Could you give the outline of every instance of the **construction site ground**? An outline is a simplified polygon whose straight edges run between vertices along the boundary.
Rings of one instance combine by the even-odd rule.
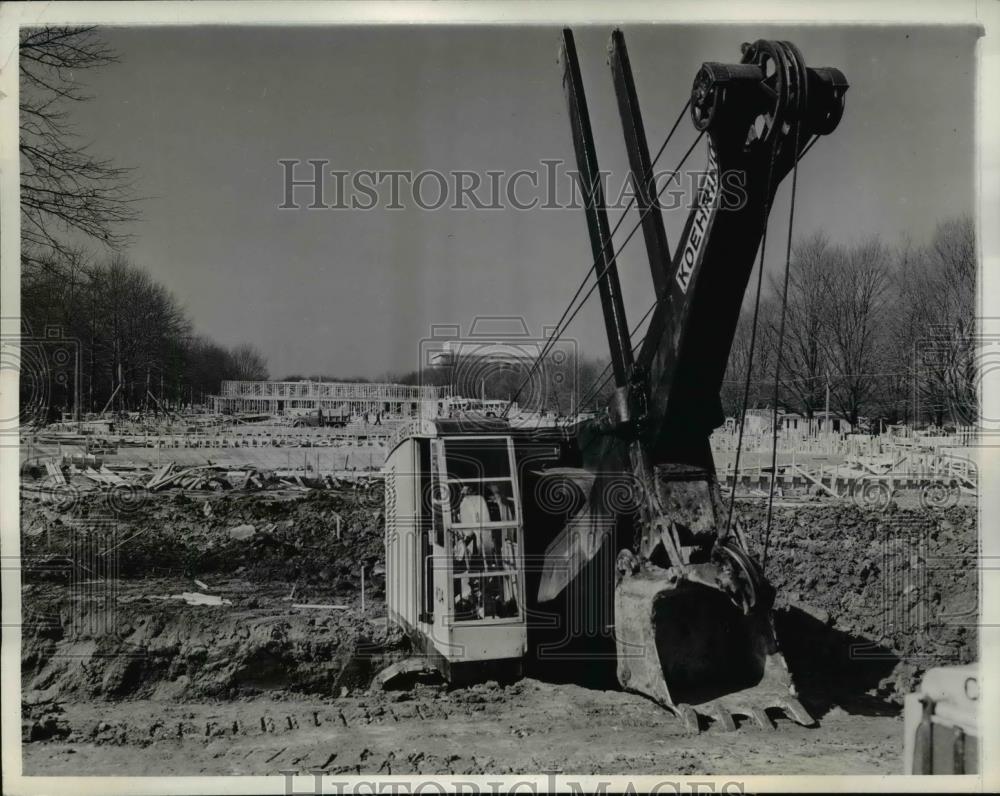
[[[24,770],[27,775],[73,776],[276,775],[289,770],[304,774],[320,769],[330,774],[493,774],[557,771],[582,774],[828,774],[900,774],[902,722],[895,716],[850,714],[835,707],[815,730],[784,722],[772,733],[746,726],[724,736],[711,730],[694,736],[660,708],[640,696],[527,679],[509,688],[475,687],[450,693],[434,686],[373,697],[365,694],[323,699],[267,695],[222,702],[135,701],[105,704],[67,702],[61,716],[77,740],[52,740],[24,745]]]
[[[883,512],[817,496],[778,502],[769,542],[767,573],[778,589],[775,626],[803,702],[819,721],[810,729],[776,716],[776,730],[764,730],[746,721],[730,734],[711,724],[693,735],[669,712],[640,696],[595,683],[582,662],[565,667],[559,682],[535,675],[512,683],[451,688],[430,674],[383,691],[370,685],[376,671],[409,655],[408,642],[384,620],[383,489],[375,479],[324,489],[269,489],[251,493],[164,489],[110,513],[102,492],[85,492],[70,506],[22,493],[22,667],[24,770],[27,775],[118,775],[265,774],[322,769],[330,774],[481,773],[519,772],[733,774],[892,774],[902,772],[901,700],[928,667],[977,658],[976,508],[966,496],[954,507],[931,509],[902,494]],[[765,503],[740,499],[737,509],[759,554],[763,541]]]

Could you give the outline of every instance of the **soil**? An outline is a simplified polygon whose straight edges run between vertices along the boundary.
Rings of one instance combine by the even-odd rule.
[[[978,547],[976,507],[963,506],[941,509],[888,507],[886,511],[870,511],[847,502],[775,509],[765,573],[776,588],[776,625],[789,666],[803,678],[819,679],[842,695],[858,691],[900,705],[905,694],[915,690],[923,673],[930,667],[969,663],[978,658]],[[751,541],[762,559],[766,512],[763,506],[743,505],[741,513]]]
[[[884,513],[823,501],[775,508],[765,572],[777,589],[775,618],[778,636],[804,703],[820,721],[810,729],[779,718],[775,732],[744,723],[732,734],[715,727],[691,735],[674,716],[640,695],[536,679],[453,688],[427,674],[386,692],[369,687],[378,669],[409,654],[408,641],[385,623],[381,487],[377,485],[336,490],[190,498],[182,493],[149,495],[128,512],[109,516],[97,497],[84,496],[68,513],[36,500],[22,501],[23,607],[22,683],[25,774],[269,774],[320,769],[332,774],[493,773],[557,770],[576,773],[900,773],[903,729],[898,704],[928,667],[977,658],[976,513],[968,505],[939,510],[890,506]],[[752,544],[762,553],[766,512],[759,502],[741,501],[738,510]]]
[[[781,721],[773,732],[746,725],[731,733],[709,730],[698,735],[688,734],[673,716],[639,695],[523,680],[511,686],[481,685],[448,692],[443,686],[423,686],[410,690],[319,699],[270,694],[236,701],[185,703],[157,701],[65,703],[57,715],[68,731],[63,737],[24,744],[25,773],[56,775],[279,775],[287,771],[305,774],[320,768],[330,774],[494,774],[553,771],[582,774],[668,773],[693,775],[722,774],[866,774],[901,772],[901,720],[892,716],[856,716],[834,707],[816,730]]]

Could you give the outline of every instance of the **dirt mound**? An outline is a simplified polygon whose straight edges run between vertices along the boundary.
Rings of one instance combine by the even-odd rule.
[[[65,717],[65,712],[62,706],[53,699],[44,698],[31,700],[25,699],[22,704],[22,741],[27,742],[66,738],[71,735],[72,729]]]
[[[370,576],[384,557],[382,487],[340,491],[316,491],[280,500],[268,495],[192,499],[183,494],[150,496],[130,511],[107,514],[101,499],[81,499],[70,513],[61,513],[30,500],[22,503],[23,556],[30,562],[57,561],[77,557],[82,544],[92,551],[113,551],[117,575],[123,579],[170,575],[191,577],[219,573],[237,573],[246,578],[268,583],[277,580],[323,587],[331,593],[356,591],[363,565]],[[58,566],[27,567],[26,580],[52,577]],[[383,586],[378,572],[370,583],[376,594]],[[231,531],[242,526],[248,532],[236,536]]]
[[[370,621],[355,610],[336,611],[290,608],[287,602],[256,597],[230,599],[236,605],[198,606],[144,596],[117,606],[110,614],[95,603],[83,611],[52,594],[45,614],[58,620],[25,629],[22,650],[23,689],[41,701],[48,696],[115,699],[136,698],[178,699],[231,698],[262,692],[286,691],[335,696],[345,689],[367,688],[375,672],[406,654],[407,645],[397,632],[387,630],[383,620]],[[24,594],[36,605],[44,604],[47,596],[36,591]],[[259,608],[246,608],[248,604],[264,602]]]
[[[916,685],[923,671],[936,666],[970,662],[978,657],[978,605],[976,509],[965,507],[936,510],[890,508],[882,512],[861,509],[853,504],[830,504],[775,508],[765,573],[778,590],[777,617],[779,635],[794,670],[805,672],[821,690],[857,691],[860,684],[869,695],[898,701]],[[739,510],[752,543],[761,554],[767,509],[759,505],[743,505]]]
[[[387,632],[384,620],[370,620],[360,604],[360,575],[366,569],[366,607],[376,609],[384,589],[381,486],[284,495],[220,496],[196,500],[183,495],[152,495],[128,512],[108,516],[100,499],[82,499],[69,514],[30,501],[22,504],[24,558],[22,671],[25,691],[113,699],[147,697],[175,699],[221,698],[259,691],[287,690],[332,695],[344,688],[365,687],[377,669],[397,659],[405,650],[399,634]],[[216,605],[190,605],[176,597],[190,592]],[[295,609],[297,603],[343,606],[339,608]]]
[[[391,659],[398,649],[382,627],[373,628],[358,609],[361,567],[365,567],[368,605],[377,604],[384,594],[383,493],[380,485],[284,495],[152,495],[129,512],[107,517],[101,504],[82,499],[69,515],[30,500],[22,503],[25,611],[49,618],[25,628],[25,681],[34,687],[124,698],[142,694],[219,695],[250,689],[298,688],[324,693],[340,685],[339,674],[360,657]],[[867,696],[880,703],[901,698],[928,667],[972,661],[977,657],[977,537],[975,508],[866,510],[849,503],[827,502],[775,507],[766,572],[778,592],[776,619],[781,643],[793,671],[818,702]],[[118,606],[115,633],[79,634],[80,595],[73,590],[90,576],[76,565],[81,550],[114,553],[114,568],[121,590],[137,601]],[[215,607],[159,602],[151,598],[195,589],[193,581],[207,582],[232,605]],[[766,512],[761,504],[743,503],[739,511],[756,552],[761,555]],[[292,602],[347,604],[350,611],[296,612]],[[236,583],[229,592],[217,588],[229,580]]]

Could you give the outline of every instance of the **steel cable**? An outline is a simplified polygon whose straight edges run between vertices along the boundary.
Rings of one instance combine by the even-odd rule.
[[[796,159],[793,166],[792,182],[786,251],[786,259],[783,285],[782,302],[778,340],[778,348],[775,369],[772,420],[772,441],[771,474],[761,567],[763,571],[766,567],[773,512],[773,503],[777,472],[776,467],[778,432],[777,417],[781,369],[786,316],[795,205],[797,186],[798,159]],[[802,121],[797,120],[795,143],[797,152]],[[733,493],[735,496],[735,480]]]
[[[614,252],[611,260],[597,278],[586,294],[566,321],[565,327],[561,330],[556,330],[550,340],[557,340],[568,327],[599,285],[601,280],[615,263],[615,259],[626,247],[640,227],[647,214],[658,206],[654,202],[640,216],[640,220],[630,231],[625,240],[618,249]],[[671,172],[672,177],[678,173],[705,133],[701,132],[685,153],[677,167]],[[533,368],[511,401],[512,404],[529,380],[535,368]],[[658,199],[669,184],[669,180],[657,193],[656,198]],[[505,418],[511,404],[509,404],[503,415]],[[542,358],[542,354],[536,361],[536,367]]]
[[[587,271],[540,353],[535,359],[525,378],[509,401],[501,417],[506,417],[514,403],[527,385],[545,357],[564,332],[565,328],[560,328],[591,275],[595,270],[608,245],[613,239],[635,201],[634,195],[617,221],[600,253]],[[650,171],[641,176],[643,181],[648,178],[682,120],[690,105],[690,97],[681,110],[667,135],[650,164]],[[608,269],[608,267],[599,275],[595,284],[599,283]],[[592,292],[592,289],[584,298],[579,306],[586,302]],[[575,311],[566,323],[566,328],[575,316]],[[614,254],[611,259],[612,264],[618,254]],[[663,190],[657,193],[658,199]],[[676,174],[676,170],[672,173],[671,178]],[[625,243],[617,252],[624,248]]]

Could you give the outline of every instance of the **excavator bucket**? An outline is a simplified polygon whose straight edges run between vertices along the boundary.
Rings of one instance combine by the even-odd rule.
[[[623,576],[615,590],[615,624],[619,681],[624,688],[647,696],[675,712],[689,729],[696,731],[703,725],[698,716],[705,716],[727,730],[735,729],[734,716],[743,716],[764,728],[773,728],[772,716],[776,711],[807,727],[815,722],[799,702],[784,659],[778,649],[769,609],[742,611],[716,584],[722,574],[718,565],[707,563],[669,570],[643,570]]]

